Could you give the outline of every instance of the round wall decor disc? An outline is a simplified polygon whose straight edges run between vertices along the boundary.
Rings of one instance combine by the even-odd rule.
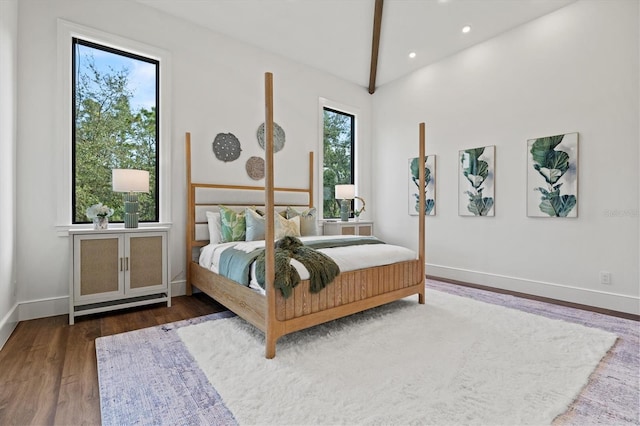
[[[234,161],[239,157],[242,150],[240,142],[236,136],[231,133],[218,133],[213,141],[212,148],[217,159],[226,162]]]
[[[278,124],[274,122],[274,142],[274,152],[277,152],[284,148],[285,142],[285,133],[283,129]],[[259,127],[257,133],[258,142],[261,148],[265,150],[265,125],[263,122]]]
[[[264,159],[260,157],[252,156],[247,160],[246,165],[246,170],[250,178],[254,180],[259,180],[265,178],[265,163]]]

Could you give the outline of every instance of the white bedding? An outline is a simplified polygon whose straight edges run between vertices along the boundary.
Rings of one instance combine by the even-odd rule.
[[[389,244],[369,244],[363,245],[318,249],[318,251],[324,253],[336,262],[342,272],[350,271],[416,259],[417,255],[414,251],[403,247]],[[248,252],[264,247],[264,240],[260,241],[242,242],[233,242],[217,244],[210,244],[202,248],[199,259],[199,264],[203,267],[217,273],[220,256],[223,251],[230,247]],[[309,274],[305,267],[295,259],[291,259],[291,263],[297,270],[302,280],[309,279]],[[344,239],[359,238],[355,236],[312,236],[298,238],[302,241],[325,239],[334,239],[339,238]],[[256,281],[254,272],[255,262],[251,266],[250,288],[262,290]]]

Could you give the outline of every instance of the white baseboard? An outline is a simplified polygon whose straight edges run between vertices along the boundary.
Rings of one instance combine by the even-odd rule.
[[[427,264],[427,274],[432,276],[534,295],[633,314],[640,315],[640,298],[636,297],[574,287],[501,275],[431,264]],[[33,319],[68,314],[69,304],[68,296],[50,298],[28,301],[18,303],[0,324],[0,348],[6,341],[18,322]],[[186,295],[186,280],[178,280],[171,283],[171,297]]]
[[[19,321],[23,321],[40,318],[61,315],[69,314],[69,296],[59,296],[50,298],[27,301],[19,302]]]
[[[186,280],[180,280],[178,281],[173,281],[171,284],[171,296],[173,297],[178,296],[182,296],[186,295]]]
[[[640,297],[582,288],[553,283],[532,280],[508,276],[426,263],[427,274],[431,276],[517,292],[590,306],[628,313],[640,315]]]
[[[16,327],[19,321],[19,305],[16,303],[0,322],[0,351]]]
[[[65,315],[69,313],[69,300],[68,296],[56,297],[29,301],[19,302],[16,309],[18,321],[22,321],[59,315]],[[186,295],[186,280],[180,280],[171,282],[171,297]],[[0,340],[3,335],[0,329]]]

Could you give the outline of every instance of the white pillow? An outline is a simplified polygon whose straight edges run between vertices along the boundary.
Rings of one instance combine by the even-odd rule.
[[[206,211],[206,215],[208,223],[208,227],[210,240],[210,244],[219,244],[221,240],[221,230],[220,232],[221,224],[221,220],[219,212]]]
[[[275,225],[274,236],[276,240],[288,236],[300,237],[300,215],[290,219],[286,219],[279,214],[275,214]]]
[[[287,207],[286,212],[286,217],[289,219],[298,216],[300,217],[300,232],[301,236],[315,236],[319,234],[318,230],[317,221],[317,211],[315,207],[306,209],[302,211],[299,211],[291,207]]]

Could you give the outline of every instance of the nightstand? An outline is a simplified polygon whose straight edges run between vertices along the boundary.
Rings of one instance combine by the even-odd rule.
[[[348,235],[373,236],[373,221],[368,221],[364,220],[356,221],[351,220],[347,222],[339,221],[325,221],[323,228],[323,235]]]

